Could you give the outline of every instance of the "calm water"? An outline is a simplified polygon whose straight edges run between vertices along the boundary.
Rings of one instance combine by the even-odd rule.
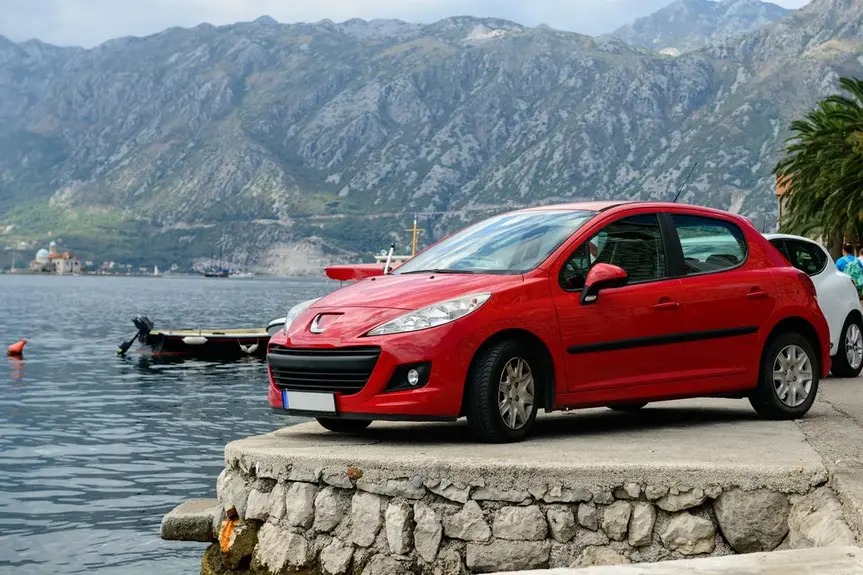
[[[111,574],[198,573],[203,545],[162,542],[157,535],[163,514],[186,499],[215,497],[215,480],[223,465],[223,446],[231,440],[269,431],[293,421],[268,411],[265,363],[259,360],[223,364],[194,361],[155,363],[131,351],[126,359],[115,357],[116,344],[135,333],[130,318],[144,312],[160,327],[253,327],[284,315],[289,305],[329,292],[338,285],[324,280],[284,280],[172,278],[46,277],[0,275],[0,446],[0,573],[88,573]],[[23,361],[5,357],[5,347],[24,336],[29,338]]]

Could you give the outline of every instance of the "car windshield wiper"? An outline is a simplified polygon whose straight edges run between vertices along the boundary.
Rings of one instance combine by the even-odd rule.
[[[476,274],[477,272],[469,270],[445,269],[427,269],[423,270],[420,270],[404,272],[400,272],[400,275],[409,275],[430,273],[437,274]]]

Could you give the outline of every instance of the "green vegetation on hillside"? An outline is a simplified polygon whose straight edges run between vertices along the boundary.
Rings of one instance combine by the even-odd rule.
[[[792,123],[793,136],[789,139],[784,158],[776,167],[775,173],[786,184],[787,211],[783,218],[782,228],[792,233],[821,235],[828,238],[834,247],[843,241],[849,241],[858,246],[863,245],[863,79],[841,78],[840,85],[848,94],[831,96],[820,102],[802,119]]]

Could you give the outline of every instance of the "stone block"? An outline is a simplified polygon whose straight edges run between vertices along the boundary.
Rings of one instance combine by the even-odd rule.
[[[302,535],[286,530],[275,524],[266,523],[261,528],[258,534],[258,542],[254,550],[252,564],[254,569],[271,573],[281,573],[291,570],[297,570],[310,567],[313,561],[312,546]]]
[[[801,498],[792,506],[789,517],[789,542],[792,549],[855,545],[854,536],[844,519],[841,505],[836,497],[829,488],[823,487]]]
[[[581,503],[578,508],[578,524],[591,531],[597,531],[599,528],[599,520],[597,508],[593,503]]]
[[[286,511],[285,518],[288,523],[293,526],[305,528],[310,528],[314,520],[314,502],[317,488],[315,484],[296,482],[288,485],[286,499]]]
[[[178,506],[162,518],[160,529],[160,537],[165,540],[197,542],[212,542],[217,539],[214,526],[222,514],[222,510],[218,500],[214,499],[206,500],[190,500]]]
[[[368,547],[372,545],[378,532],[381,528],[383,499],[378,495],[360,492],[354,495],[351,502],[351,539],[353,543],[361,547]]]
[[[326,487],[316,494],[314,502],[314,519],[313,526],[316,532],[329,532],[339,525],[347,513],[350,506],[350,500],[346,491],[341,490],[331,487]]]
[[[663,545],[670,550],[679,552],[684,555],[694,555],[712,553],[715,548],[715,525],[710,521],[693,515],[687,512],[683,512],[673,516],[660,536]]]
[[[575,518],[571,510],[567,508],[553,508],[548,510],[546,515],[548,524],[548,529],[551,536],[554,540],[560,543],[567,543],[575,537],[576,533],[576,525]]]
[[[385,531],[387,538],[390,553],[397,555],[406,555],[412,550],[414,522],[413,520],[414,514],[412,506],[402,500],[398,502],[391,502],[388,506],[385,513]]]
[[[444,532],[447,537],[468,541],[476,541],[481,542],[488,541],[491,536],[491,531],[483,516],[482,510],[476,501],[470,500],[461,511],[452,515],[443,518],[443,522]]]
[[[634,547],[643,547],[649,545],[652,541],[653,532],[656,519],[656,510],[652,504],[641,502],[633,505],[632,513],[629,521],[628,538],[628,543]]]
[[[695,489],[684,492],[678,491],[676,495],[673,490],[666,495],[660,498],[657,502],[657,506],[665,511],[673,513],[693,508],[702,504],[706,501],[707,497],[703,489]]]
[[[631,563],[629,559],[608,547],[602,546],[590,546],[585,548],[570,568],[575,569],[602,566],[610,566],[627,564]]]
[[[526,507],[504,507],[495,514],[492,530],[494,537],[501,539],[520,541],[540,541],[546,539],[548,532],[548,527],[544,516],[539,507],[533,505]]]
[[[414,545],[420,557],[427,562],[432,563],[436,558],[443,534],[443,529],[441,520],[436,511],[426,504],[421,502],[417,502],[414,507],[414,517],[416,526],[414,530]]]
[[[324,575],[346,575],[349,571],[353,555],[353,548],[339,540],[334,538],[320,553],[320,557],[321,567]]]
[[[472,543],[467,545],[466,556],[467,567],[477,573],[485,573],[499,571],[513,571],[543,568],[547,566],[550,558],[550,545],[546,542],[532,542],[496,541],[487,545],[481,545]]]
[[[721,494],[714,502],[713,507],[721,532],[733,549],[738,553],[746,553],[772,551],[785,539],[789,529],[789,515],[791,507],[786,496],[780,493],[764,490],[747,492],[738,489]]]
[[[632,510],[632,504],[627,501],[622,501],[618,500],[606,508],[603,515],[602,524],[602,528],[610,539],[617,541],[625,540]]]

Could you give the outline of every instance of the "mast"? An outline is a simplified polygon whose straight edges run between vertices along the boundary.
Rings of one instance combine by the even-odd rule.
[[[425,230],[417,228],[418,218],[417,214],[415,214],[413,223],[413,227],[410,231],[412,232],[412,250],[411,257],[414,257],[416,254],[417,243],[418,233]]]

